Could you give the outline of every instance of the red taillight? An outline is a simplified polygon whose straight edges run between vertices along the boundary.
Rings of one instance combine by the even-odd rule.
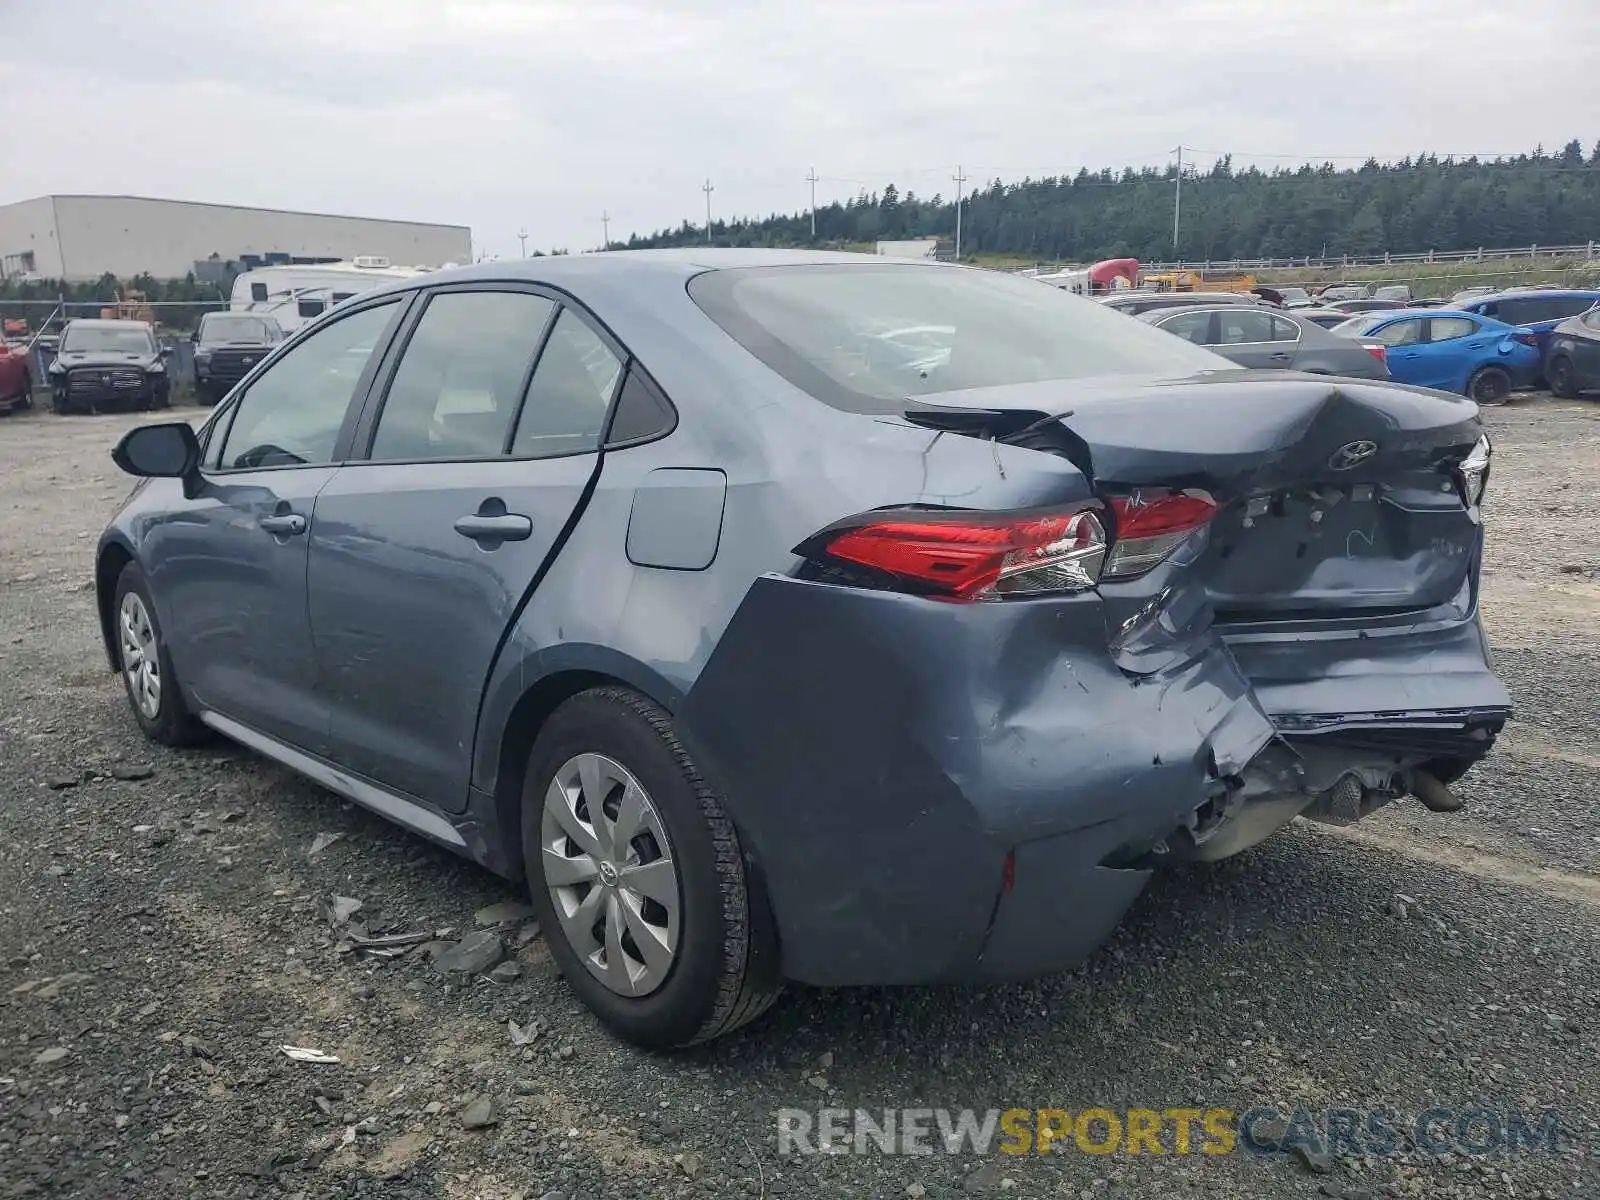
[[[1376,359],[1387,367],[1386,347],[1380,343],[1363,343],[1363,348]]]
[[[1191,491],[1141,490],[1126,496],[1113,497],[1111,502],[1116,518],[1116,539],[1102,575],[1107,579],[1127,579],[1143,574],[1161,562],[1192,533],[1206,524],[1217,511],[1217,504],[1207,494]]]
[[[1092,507],[1072,512],[995,513],[931,510],[904,510],[867,514],[817,535],[795,550],[805,558],[866,568],[923,594],[967,601],[1093,588],[1106,555],[1105,529]]]
[[[1521,344],[1529,346],[1537,346],[1538,342],[1537,335],[1529,331],[1519,331],[1512,334],[1512,339]]]

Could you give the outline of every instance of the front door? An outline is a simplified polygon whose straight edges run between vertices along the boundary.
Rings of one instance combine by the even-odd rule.
[[[605,416],[622,371],[622,360],[578,313],[537,292],[496,286],[440,290],[429,297],[382,396],[375,394],[357,436],[371,446],[366,460],[346,464],[322,492],[310,549],[309,610],[332,707],[330,754],[336,762],[389,788],[451,811],[465,806],[480,699],[496,653],[566,527],[574,519],[596,471]]]
[[[258,377],[219,418],[211,433],[201,488],[148,536],[144,554],[156,593],[166,598],[170,641],[177,668],[203,707],[315,754],[326,748],[327,716],[306,608],[307,550],[321,491],[336,474],[335,463],[354,423],[353,401],[362,394],[374,360],[403,304],[397,300],[351,313],[300,342]]]

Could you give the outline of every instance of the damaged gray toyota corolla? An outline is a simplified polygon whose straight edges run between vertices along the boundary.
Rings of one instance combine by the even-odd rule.
[[[173,744],[216,730],[528,886],[558,965],[588,1005],[622,1037],[657,1047],[706,1040],[759,1015],[785,979],[832,985],[1015,979],[1072,966],[1099,945],[1163,863],[1225,858],[1302,815],[1344,824],[1409,793],[1434,809],[1457,806],[1449,786],[1487,751],[1510,713],[1506,690],[1490,670],[1476,606],[1490,446],[1469,400],[1387,384],[1244,370],[1169,335],[1033,281],[955,267],[807,253],[708,251],[580,256],[434,273],[351,300],[274,351],[195,433],[187,424],[142,426],[117,447],[118,464],[145,477],[101,540],[96,578],[107,650],[147,734]]]

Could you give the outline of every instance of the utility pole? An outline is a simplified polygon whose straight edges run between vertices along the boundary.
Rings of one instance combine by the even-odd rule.
[[[1176,147],[1177,167],[1175,178],[1174,208],[1172,241],[1174,261],[1181,261],[1178,251],[1181,207],[1181,185],[1183,170],[1183,161],[1182,156],[1184,148],[1181,144]]]
[[[706,242],[710,245],[712,238],[711,215],[711,197],[714,187],[708,177],[701,190],[705,193],[706,215]]]
[[[607,210],[603,210],[601,218],[603,227],[603,237],[602,250],[608,250],[610,242],[609,239],[609,215]]]
[[[963,187],[968,178],[964,173],[962,167],[958,165],[956,173],[952,178],[957,185],[955,240],[955,258],[958,263],[961,257]]]
[[[527,259],[526,244],[528,234],[525,228],[519,231],[518,236],[521,247],[521,257]]]
[[[814,242],[817,236],[816,215],[816,186],[818,178],[813,165],[809,170],[808,176],[806,178],[810,185],[811,202],[810,206],[811,226],[811,237]]]

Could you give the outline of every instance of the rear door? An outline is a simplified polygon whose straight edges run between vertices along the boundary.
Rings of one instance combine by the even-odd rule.
[[[356,435],[357,451],[324,490],[311,547],[309,610],[332,709],[331,756],[342,765],[387,787],[452,811],[464,807],[481,692],[504,635],[583,500],[598,467],[601,432],[623,368],[623,355],[582,313],[533,288],[494,284],[436,290],[402,334],[403,346],[383,388],[376,389]]]
[[[1265,369],[1270,368],[1285,369],[1291,366],[1297,346],[1297,337],[1286,340],[1280,337],[1271,313],[1252,306],[1241,305],[1236,309],[1219,309],[1216,314],[1217,349],[1242,366]],[[1299,333],[1287,322],[1280,322],[1287,332]]]

